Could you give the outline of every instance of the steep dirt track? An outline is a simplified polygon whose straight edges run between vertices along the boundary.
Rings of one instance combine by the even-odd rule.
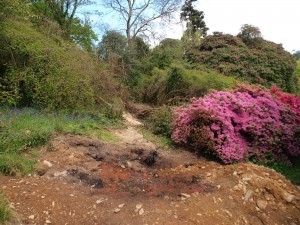
[[[51,143],[53,151],[41,150],[40,164],[35,174],[24,177],[7,177],[0,175],[1,188],[17,214],[11,224],[79,224],[149,224],[229,224],[278,224],[295,225],[300,224],[300,193],[299,189],[286,180],[283,176],[270,169],[248,163],[244,164],[225,166],[204,159],[200,159],[188,152],[180,150],[161,150],[153,143],[148,142],[139,134],[137,126],[142,125],[128,114],[126,114],[127,128],[122,130],[112,131],[122,140],[117,144],[112,144],[81,136],[67,135],[61,135],[54,137]],[[147,165],[147,157],[153,156],[153,152],[158,152],[154,165]]]

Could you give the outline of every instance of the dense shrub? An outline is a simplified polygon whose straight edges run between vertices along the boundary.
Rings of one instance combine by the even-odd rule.
[[[296,140],[296,135],[298,127],[295,123],[299,122],[296,114],[288,109],[284,104],[274,98],[271,93],[261,88],[253,88],[246,86],[241,86],[230,92],[216,91],[202,98],[193,100],[189,106],[177,108],[174,112],[174,118],[172,124],[173,128],[172,139],[177,143],[186,144],[193,147],[199,153],[203,151],[214,155],[218,157],[225,163],[229,163],[238,162],[246,160],[271,161],[300,155],[300,140]]]
[[[171,108],[166,106],[161,106],[163,107],[158,108],[150,114],[150,115],[147,119],[147,126],[153,133],[157,135],[161,135],[170,138],[171,136],[171,128],[172,116],[172,112]]]
[[[291,110],[297,114],[298,118],[298,122],[300,122],[300,96],[296,96],[294,95],[281,92],[276,86],[273,86],[271,89],[271,93],[272,93],[278,97],[280,101],[288,106]]]
[[[22,22],[15,20],[8,20],[1,24],[3,29],[0,32],[0,102],[4,104],[20,106],[18,107],[29,106],[38,108],[59,109],[82,109],[95,107],[95,103],[104,103],[103,99],[109,102],[112,99],[117,96],[116,86],[108,74],[103,72],[100,68],[96,60],[90,54],[76,46],[76,45],[64,40],[58,36],[49,37],[35,29],[29,22]]]
[[[223,75],[202,65],[195,68],[192,67],[183,63],[178,63],[170,65],[170,68],[160,69],[155,67],[151,72],[151,76],[143,76],[143,78],[140,82],[136,96],[140,96],[140,99],[144,102],[159,105],[166,104],[173,101],[173,99],[187,99],[193,97],[201,97],[208,93],[211,89],[218,90],[222,90],[233,87],[232,86],[240,81],[232,77]]]
[[[194,53],[189,56],[189,60],[195,63],[203,63],[207,65],[211,68],[213,68],[226,75],[234,75],[240,77],[245,80],[255,84],[261,84],[267,87],[270,87],[275,84],[286,92],[295,92],[297,88],[297,84],[296,79],[292,72],[295,70],[295,61],[291,54],[285,51],[281,45],[261,39],[258,44],[248,46],[239,38],[230,34],[216,33],[214,35],[210,35],[204,38],[198,49],[194,51]]]

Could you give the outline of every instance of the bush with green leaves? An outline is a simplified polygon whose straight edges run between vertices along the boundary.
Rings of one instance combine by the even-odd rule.
[[[215,69],[226,75],[232,75],[255,84],[261,84],[267,87],[270,87],[275,84],[284,91],[289,92],[295,92],[297,88],[297,84],[296,79],[292,72],[295,70],[295,61],[291,54],[285,51],[281,45],[259,38],[259,43],[247,46],[240,38],[229,34],[224,34],[216,31],[215,33],[204,38],[201,44],[193,53],[189,55],[189,61],[196,63],[203,63],[211,68]]]
[[[154,134],[163,136],[169,138],[171,137],[171,133],[172,133],[171,129],[172,115],[172,110],[170,107],[166,106],[162,106],[154,110],[147,119],[146,124],[147,126]]]
[[[15,20],[8,20],[1,24],[3,29],[0,32],[0,77],[1,81],[0,92],[0,101],[4,104],[15,105],[19,107],[28,106],[39,108],[58,109],[76,109],[93,108],[97,102],[103,104],[103,99],[109,102],[113,98],[118,97],[117,86],[111,78],[109,74],[104,72],[100,67],[96,59],[91,56],[90,54],[71,43],[64,40],[58,36],[50,37],[38,31],[28,22],[23,22]]]
[[[216,90],[224,90],[232,87],[235,83],[239,83],[240,81],[230,76],[225,76],[211,69],[209,69],[202,65],[198,65],[197,67],[193,67],[187,64],[181,63],[171,64],[170,68],[160,69],[156,67],[152,69],[150,76],[144,76],[142,80],[141,79],[137,91],[137,96],[144,102],[159,105],[165,104],[175,98],[184,99],[203,96],[208,93],[213,89]]]

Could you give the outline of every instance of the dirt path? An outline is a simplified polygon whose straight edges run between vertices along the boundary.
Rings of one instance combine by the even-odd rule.
[[[99,224],[103,225],[108,224],[114,225],[121,224],[143,225],[162,224],[195,224],[212,225],[219,224],[232,225],[245,224],[296,225],[300,224],[300,190],[275,171],[248,163],[236,165],[226,166],[198,158],[189,152],[175,149],[167,151],[159,148],[153,143],[146,141],[137,129],[141,124],[130,115],[125,115],[127,129],[112,131],[122,140],[117,144],[105,143],[101,141],[82,136],[70,135],[64,135],[56,136],[51,142],[53,151],[41,150],[40,164],[35,174],[23,177],[7,177],[0,175],[1,189],[17,214],[15,221],[11,221],[10,224],[51,224],[64,225]]]

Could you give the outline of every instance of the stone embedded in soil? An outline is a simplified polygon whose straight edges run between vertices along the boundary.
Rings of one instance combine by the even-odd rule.
[[[132,168],[132,163],[128,161],[126,163],[128,168],[132,169],[130,168]]]
[[[191,195],[184,193],[179,194],[184,198],[190,198],[191,196]]]
[[[248,190],[245,194],[244,199],[245,201],[249,201],[252,197],[253,195],[253,191],[252,190]]]
[[[268,204],[268,202],[260,199],[258,200],[257,201],[257,205],[259,209],[264,210],[265,210]]]
[[[118,207],[119,208],[123,208],[125,206],[124,202],[123,204],[119,204]]]
[[[235,185],[233,188],[234,191],[239,191],[240,189],[238,185]]]
[[[46,220],[45,223],[47,224],[51,224],[51,221],[50,220]]]
[[[34,215],[30,215],[28,218],[32,220],[36,217]]]
[[[144,213],[144,209],[142,207],[139,211],[139,215],[143,215]]]
[[[44,160],[43,163],[44,165],[49,167],[49,168],[53,166],[52,163],[46,160]]]
[[[208,172],[209,173],[206,173],[207,178],[208,177],[212,176],[212,173]]]
[[[291,203],[295,198],[295,196],[287,192],[284,192],[283,195],[284,200],[289,203]]]
[[[136,210],[137,208],[138,210],[142,208],[142,204],[137,204],[136,206]]]
[[[114,213],[118,213],[122,210],[120,208],[116,208],[114,211]]]
[[[59,176],[63,177],[67,176],[67,171],[65,170],[60,172],[55,172],[54,175],[54,177],[61,177]]]
[[[100,204],[105,200],[103,199],[98,199],[96,202],[96,204]]]

